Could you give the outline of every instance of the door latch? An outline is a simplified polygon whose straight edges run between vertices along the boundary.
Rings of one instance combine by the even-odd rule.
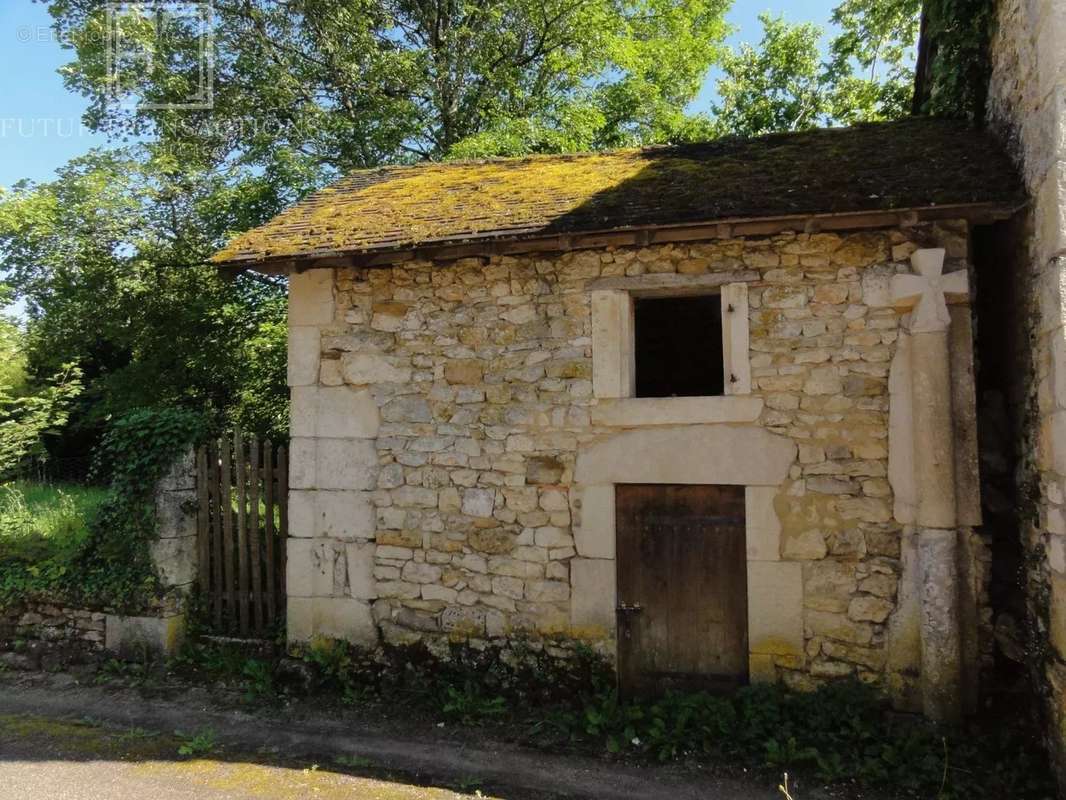
[[[627,640],[632,638],[632,626],[631,622],[632,618],[643,611],[643,606],[638,603],[628,604],[624,602],[619,602],[616,608],[616,613],[618,618],[618,622],[622,637]]]

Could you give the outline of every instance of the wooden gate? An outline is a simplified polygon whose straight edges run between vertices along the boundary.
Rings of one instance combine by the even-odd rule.
[[[287,455],[285,446],[243,435],[237,430],[233,435],[200,447],[197,453],[199,588],[206,618],[217,632],[244,636],[269,634],[285,613],[285,547],[287,528]]]
[[[744,487],[708,485],[616,485],[617,574],[619,679],[625,692],[657,693],[669,688],[728,690],[748,682],[747,596]]]

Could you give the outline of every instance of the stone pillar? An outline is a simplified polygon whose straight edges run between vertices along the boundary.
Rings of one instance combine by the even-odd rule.
[[[378,636],[370,605],[378,598],[374,573],[376,514],[371,495],[378,484],[378,457],[374,441],[381,423],[380,413],[369,387],[376,382],[406,381],[410,375],[392,367],[380,354],[369,352],[348,353],[343,361],[322,359],[321,334],[335,321],[334,270],[315,269],[290,275],[288,381],[290,388],[289,537],[286,543],[287,636],[290,642],[304,642],[316,636],[345,639],[363,645],[375,645]]]
[[[913,412],[914,471],[917,490],[918,565],[921,609],[920,624],[923,711],[932,719],[951,720],[961,715],[961,658],[956,509],[951,380],[948,335],[951,319],[945,299],[968,300],[968,281],[966,271],[943,274],[944,249],[927,249],[914,252],[911,259],[916,274],[894,276],[891,296],[896,307],[913,308],[910,323],[910,353]]]
[[[155,510],[157,525],[157,536],[150,546],[153,562],[165,587],[187,592],[196,578],[198,569],[196,468],[193,450],[190,446],[176,459],[158,484],[155,493]]]

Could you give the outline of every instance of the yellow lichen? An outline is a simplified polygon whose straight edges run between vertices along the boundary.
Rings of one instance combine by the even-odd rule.
[[[385,180],[358,187],[349,178],[319,192],[274,218],[271,222],[237,237],[212,259],[220,263],[253,253],[260,257],[283,257],[305,251],[309,245],[319,250],[348,249],[379,243],[383,238],[398,246],[431,241],[455,230],[457,224],[470,234],[522,224],[545,225],[568,208],[577,208],[595,196],[647,170],[646,178],[661,177],[658,170],[638,149],[598,155],[566,157],[536,157],[465,164],[437,164],[384,170]],[[692,161],[685,169],[700,168]],[[671,159],[675,168],[683,159]]]
[[[751,653],[761,655],[781,657],[796,657],[802,655],[793,644],[785,640],[775,637],[764,637],[752,643],[750,647]]]

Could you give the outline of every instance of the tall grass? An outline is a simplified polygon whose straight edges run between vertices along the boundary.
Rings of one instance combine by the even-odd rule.
[[[42,565],[47,562],[66,563],[79,553],[88,535],[88,523],[107,493],[103,489],[76,485],[48,485],[20,481],[0,485],[0,562],[19,562],[30,565]]]

